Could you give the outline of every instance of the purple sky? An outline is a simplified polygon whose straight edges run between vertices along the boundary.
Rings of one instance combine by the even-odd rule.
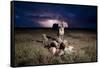
[[[54,23],[58,23],[61,20],[65,21],[66,24],[67,22],[69,27],[67,28],[83,28],[96,29],[97,27],[97,6],[89,6],[75,5],[55,4],[42,3],[30,2],[20,2],[16,1],[14,2],[15,18],[14,16],[15,20],[15,27],[20,28],[26,27],[27,28],[42,28],[40,27],[44,28],[49,27],[51,28]]]

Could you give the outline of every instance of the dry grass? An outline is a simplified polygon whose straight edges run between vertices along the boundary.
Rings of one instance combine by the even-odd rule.
[[[93,62],[97,61],[96,45],[96,33],[91,32],[77,31],[67,31],[65,32],[65,36],[64,38],[69,41],[69,45],[74,46],[76,50],[77,51],[72,54],[69,54],[65,53],[65,55],[61,56],[57,56],[51,57],[51,55],[49,51],[47,50],[49,49],[44,48],[42,44],[40,43],[42,42],[37,42],[36,40],[40,40],[41,41],[41,34],[44,33],[45,33],[50,36],[54,37],[56,36],[56,32],[55,31],[47,30],[37,30],[23,31],[18,31],[20,30],[16,31],[15,40],[15,62],[16,66],[31,65],[47,64],[53,64],[68,63],[72,63],[87,62]]]

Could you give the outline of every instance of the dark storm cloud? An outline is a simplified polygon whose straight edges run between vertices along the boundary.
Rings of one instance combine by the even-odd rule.
[[[55,4],[57,5],[51,4],[34,3],[20,2],[16,2],[14,3],[15,13],[15,26],[18,27],[33,27],[31,28],[38,27],[44,27],[42,26],[37,22],[45,19],[46,20],[53,19],[54,21],[54,19],[67,21],[69,26],[69,28],[91,28],[95,29],[97,27],[96,23],[97,25],[97,7],[95,6],[86,6],[70,5],[61,5]],[[46,24],[48,24],[47,22]]]

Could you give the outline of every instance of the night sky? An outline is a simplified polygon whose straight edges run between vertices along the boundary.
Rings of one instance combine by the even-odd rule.
[[[59,20],[64,20],[66,24],[67,23],[68,24],[68,28],[81,28],[96,29],[97,27],[97,7],[95,6],[87,6],[77,5],[59,4],[61,5],[57,4],[48,4],[44,3],[28,2],[16,2],[18,1],[14,2],[14,13],[15,13],[14,15],[15,27],[20,28],[46,28],[50,27],[51,28],[53,24],[59,22]]]

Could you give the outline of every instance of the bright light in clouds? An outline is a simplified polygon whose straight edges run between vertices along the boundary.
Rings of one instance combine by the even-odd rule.
[[[43,27],[53,27],[53,24],[58,24],[62,23],[58,20],[54,19],[49,19],[45,20],[42,20],[38,21],[38,25],[39,24]],[[68,26],[67,22],[63,22],[66,28],[67,26],[68,28]]]

